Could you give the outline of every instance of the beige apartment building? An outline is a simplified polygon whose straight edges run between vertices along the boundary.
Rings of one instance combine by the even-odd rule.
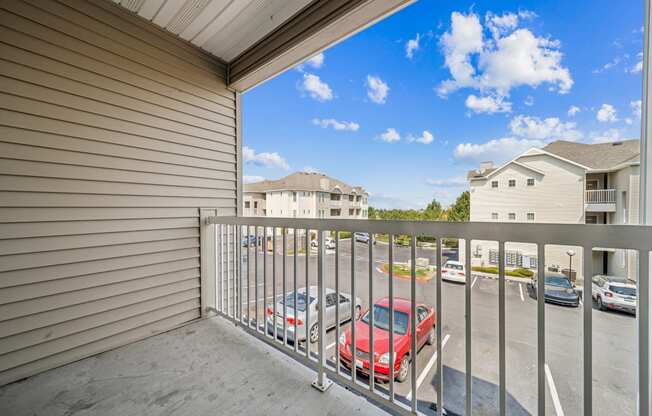
[[[327,218],[366,219],[368,215],[368,194],[361,186],[350,186],[341,181],[317,172],[297,172],[277,180],[268,180],[244,185],[243,197],[243,212],[245,216],[257,216],[303,218]]]
[[[490,162],[482,163],[479,170],[473,170],[468,173],[471,200],[470,221],[554,223],[621,224],[634,224],[638,223],[640,145],[638,140],[598,144],[577,143],[559,140],[549,144],[541,149],[533,148],[501,166],[495,166]],[[594,273],[634,278],[636,257],[634,253],[614,247],[603,247],[592,252]],[[568,269],[570,261],[579,279],[582,278],[581,262],[582,254],[579,248],[564,246],[548,246],[546,253],[546,267],[562,271]],[[537,263],[536,249],[532,245],[516,244],[506,244],[507,267],[535,268]],[[472,247],[473,264],[497,264],[497,243],[473,242]]]

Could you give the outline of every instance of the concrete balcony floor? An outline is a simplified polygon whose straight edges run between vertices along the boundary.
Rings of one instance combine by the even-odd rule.
[[[247,334],[222,318],[215,317],[203,320],[97,355],[60,367],[0,388],[0,415],[24,416],[31,415],[122,415],[343,415],[387,415],[382,410],[338,385],[334,385],[324,394],[310,386],[316,374],[289,357]]]

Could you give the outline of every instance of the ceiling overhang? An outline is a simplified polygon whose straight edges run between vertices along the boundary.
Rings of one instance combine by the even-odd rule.
[[[416,0],[111,0],[144,19],[219,59],[227,64],[227,78],[229,86],[238,91],[245,91],[280,73],[406,6]]]

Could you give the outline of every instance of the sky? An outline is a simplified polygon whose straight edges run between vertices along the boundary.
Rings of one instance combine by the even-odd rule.
[[[468,187],[465,173],[486,159],[500,165],[532,147],[539,147],[558,139],[591,143],[640,138],[640,115],[643,6],[639,1],[578,0],[477,2],[421,0],[374,25],[243,94],[243,150],[245,182],[279,178],[296,171],[316,171],[365,188],[370,194],[370,205],[379,208],[422,208],[434,198],[447,205]]]

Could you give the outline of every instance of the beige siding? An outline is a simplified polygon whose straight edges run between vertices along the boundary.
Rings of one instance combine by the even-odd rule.
[[[105,1],[28,0],[0,2],[0,223],[0,385],[165,330],[200,316],[200,247],[199,208],[217,208],[220,215],[235,215],[237,179],[236,96],[225,87],[225,65]]]

